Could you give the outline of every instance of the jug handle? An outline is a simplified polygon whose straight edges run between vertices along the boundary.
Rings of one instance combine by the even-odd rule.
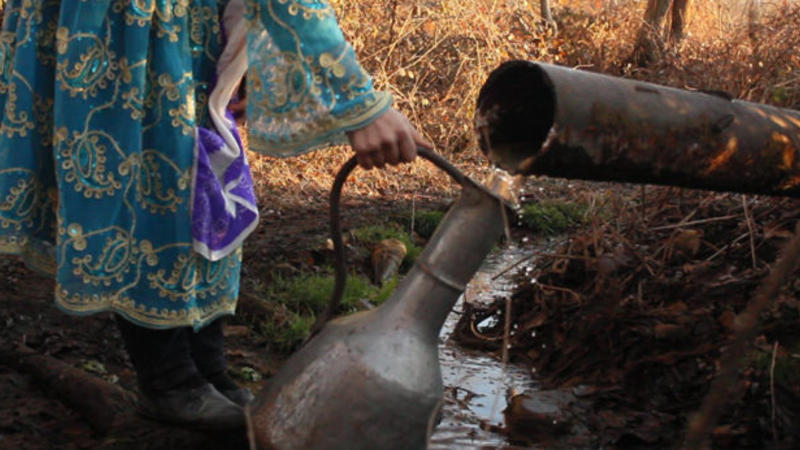
[[[330,318],[334,315],[342,300],[346,282],[346,269],[345,252],[342,235],[340,216],[340,201],[343,184],[357,164],[356,157],[352,157],[340,169],[336,176],[331,189],[329,200],[331,234],[334,250],[335,285],[330,300],[324,312],[317,318],[312,326],[307,342],[320,331]],[[476,187],[495,197],[496,195],[464,174],[445,158],[433,150],[418,146],[418,155],[429,161],[445,172],[456,182],[463,187],[468,184]],[[505,202],[498,197],[498,201]]]

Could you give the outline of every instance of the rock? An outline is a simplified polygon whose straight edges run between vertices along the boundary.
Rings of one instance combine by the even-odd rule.
[[[532,390],[512,397],[509,401],[508,406],[503,412],[508,430],[511,436],[517,435],[530,437],[535,436],[543,440],[569,433],[573,426],[573,404],[578,400],[571,392],[559,390],[539,391]]]
[[[383,240],[378,244],[373,252],[371,257],[374,279],[378,284],[382,284],[391,278],[399,269],[401,264],[407,253],[406,245],[401,241],[393,238]]]

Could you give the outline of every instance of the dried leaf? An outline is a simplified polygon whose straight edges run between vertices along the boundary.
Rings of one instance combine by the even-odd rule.
[[[693,256],[697,254],[700,248],[703,233],[701,230],[691,229],[684,230],[681,230],[673,239],[673,246],[675,251],[689,256]]]
[[[736,314],[730,310],[726,310],[719,316],[718,320],[721,325],[725,328],[729,330],[733,330],[736,317]]]
[[[680,337],[686,334],[686,330],[682,327],[675,324],[665,323],[657,323],[653,328],[653,332],[654,336],[658,339],[662,339],[675,338]]]

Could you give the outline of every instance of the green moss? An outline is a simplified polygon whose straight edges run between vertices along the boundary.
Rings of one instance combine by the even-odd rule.
[[[387,223],[389,224],[370,225],[358,228],[351,232],[359,241],[368,245],[374,245],[385,239],[394,238],[403,242],[406,247],[407,252],[400,270],[407,270],[417,258],[423,249],[414,243],[410,235],[401,229],[399,224],[395,223]]]
[[[433,210],[421,210],[416,212],[414,219],[414,231],[421,237],[426,239],[430,238],[445,215],[445,212]]]
[[[279,303],[284,314],[262,321],[259,325],[259,331],[267,340],[271,349],[280,352],[291,352],[308,336],[315,319],[327,306],[334,287],[334,276],[330,274],[305,274],[296,277],[288,278],[276,277],[268,290],[266,297],[272,302]],[[352,312],[363,309],[362,299],[376,305],[383,303],[395,290],[398,280],[396,276],[381,287],[372,284],[363,276],[352,275],[348,277],[342,301],[342,312]]]
[[[553,235],[563,233],[571,227],[583,223],[587,207],[582,204],[563,202],[545,201],[526,205],[522,208],[521,215],[521,221],[523,226],[538,234],[545,235]]]

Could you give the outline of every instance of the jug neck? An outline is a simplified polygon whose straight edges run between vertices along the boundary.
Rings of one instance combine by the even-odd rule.
[[[395,293],[387,302],[387,308],[400,323],[396,326],[418,326],[433,338],[437,337],[449,312],[503,232],[505,224],[504,215],[505,202],[476,185],[466,184],[459,198],[447,213],[431,238],[420,256]]]

